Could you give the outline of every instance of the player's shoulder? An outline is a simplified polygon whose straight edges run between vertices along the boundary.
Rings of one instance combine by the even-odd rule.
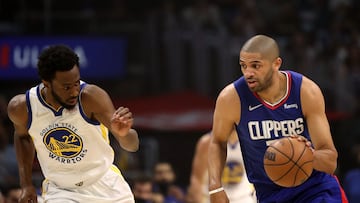
[[[81,101],[84,102],[88,102],[100,100],[104,98],[104,94],[105,96],[107,94],[103,88],[99,87],[99,86],[94,84],[90,84],[86,83],[87,84],[83,86],[81,92]]]
[[[236,123],[239,121],[239,113],[241,110],[241,104],[240,97],[238,93],[235,88],[234,84],[229,84],[220,92],[217,98],[216,102],[214,115],[214,119],[225,118],[232,121]]]
[[[10,100],[7,107],[8,115],[12,121],[16,120],[15,121],[20,119],[26,117],[27,113],[26,96],[25,94],[18,94],[10,99]]]
[[[91,95],[95,94],[99,91],[100,91],[104,90],[97,85],[88,83],[84,83],[84,85],[82,89],[82,94]]]
[[[235,98],[238,98],[238,95],[236,91],[235,87],[233,83],[232,83],[230,84],[229,84],[222,89],[218,96],[218,99],[217,100],[225,101],[229,102],[234,101]]]
[[[107,108],[111,101],[109,94],[102,88],[97,85],[93,84],[86,84],[86,85],[82,87],[80,97],[80,102],[83,109],[87,114],[88,115],[90,115],[90,112],[100,112],[104,111],[104,108]]]
[[[309,78],[305,76],[303,76],[301,87],[301,94],[306,97],[311,99],[312,97],[316,97],[315,98],[322,95],[321,90],[318,84]]]
[[[200,138],[198,142],[200,144],[206,144],[210,142],[211,138],[211,132],[206,132],[208,133],[203,134]]]
[[[15,109],[24,105],[26,105],[26,95],[24,94],[18,94],[11,98],[8,104],[8,109],[12,109],[16,110]]]
[[[211,136],[210,132],[203,134],[198,140],[196,144],[196,151],[199,153],[206,153],[208,149],[208,147],[211,141]]]

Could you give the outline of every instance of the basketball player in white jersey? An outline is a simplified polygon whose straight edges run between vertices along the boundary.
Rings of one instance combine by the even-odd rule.
[[[84,202],[119,203],[134,203],[134,198],[128,184],[117,168],[113,165],[114,153],[109,143],[108,134],[109,129],[124,149],[132,152],[137,151],[139,144],[138,133],[132,128],[133,120],[132,114],[128,108],[122,107],[115,109],[109,95],[102,89],[95,85],[87,84],[80,80],[79,63],[79,58],[69,47],[62,45],[55,45],[47,48],[40,54],[38,64],[38,72],[42,82],[29,90],[24,94],[17,95],[10,100],[8,107],[8,114],[15,127],[14,140],[19,168],[20,180],[22,191],[20,203],[37,202],[36,191],[32,183],[32,165],[34,158],[35,150],[45,179],[43,183],[43,194],[44,202],[51,203],[80,203]]]
[[[243,163],[243,159],[240,150],[240,146],[235,129],[231,135],[227,147],[227,158],[222,177],[223,188],[229,197],[231,203],[256,203],[256,197],[253,185],[248,181]],[[192,170],[190,178],[190,184],[186,199],[187,203],[209,203],[208,178],[207,166],[208,158],[208,148],[211,138],[211,131],[201,136],[197,143],[192,165]]]

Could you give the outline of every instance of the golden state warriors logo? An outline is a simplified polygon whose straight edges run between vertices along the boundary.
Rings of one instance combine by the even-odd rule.
[[[46,133],[43,138],[43,141],[49,151],[54,155],[63,158],[73,158],[77,156],[82,152],[83,144],[81,137],[74,133],[74,132],[67,128],[60,127],[51,130]]]
[[[227,162],[224,168],[222,178],[222,182],[225,184],[234,184],[239,183],[242,181],[244,174],[244,168],[242,164],[238,162],[234,161],[229,161],[231,162]]]

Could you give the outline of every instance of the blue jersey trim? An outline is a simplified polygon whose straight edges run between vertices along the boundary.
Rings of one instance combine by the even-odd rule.
[[[32,121],[32,110],[30,102],[30,92],[28,89],[26,92],[26,103],[28,111],[28,115],[27,128],[28,129],[30,128]]]
[[[96,125],[100,125],[100,122],[98,121],[93,120],[88,117],[85,113],[83,109],[83,107],[81,101],[81,94],[84,88],[87,84],[88,83],[83,82],[80,87],[80,94],[78,98],[79,108],[80,113],[82,117],[83,117],[85,121],[91,124]]]
[[[63,112],[64,107],[61,107],[57,110],[56,110],[51,106],[47,103],[45,101],[41,94],[41,91],[40,86],[42,85],[38,85],[36,89],[37,96],[39,100],[42,104],[53,112],[55,116],[61,116],[62,114],[62,110]]]

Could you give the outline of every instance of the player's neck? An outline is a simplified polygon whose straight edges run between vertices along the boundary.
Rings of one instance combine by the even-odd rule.
[[[257,93],[260,98],[269,103],[272,104],[276,103],[285,96],[287,87],[287,78],[285,74],[279,71],[280,72],[275,73],[272,84],[267,88],[263,91]]]

